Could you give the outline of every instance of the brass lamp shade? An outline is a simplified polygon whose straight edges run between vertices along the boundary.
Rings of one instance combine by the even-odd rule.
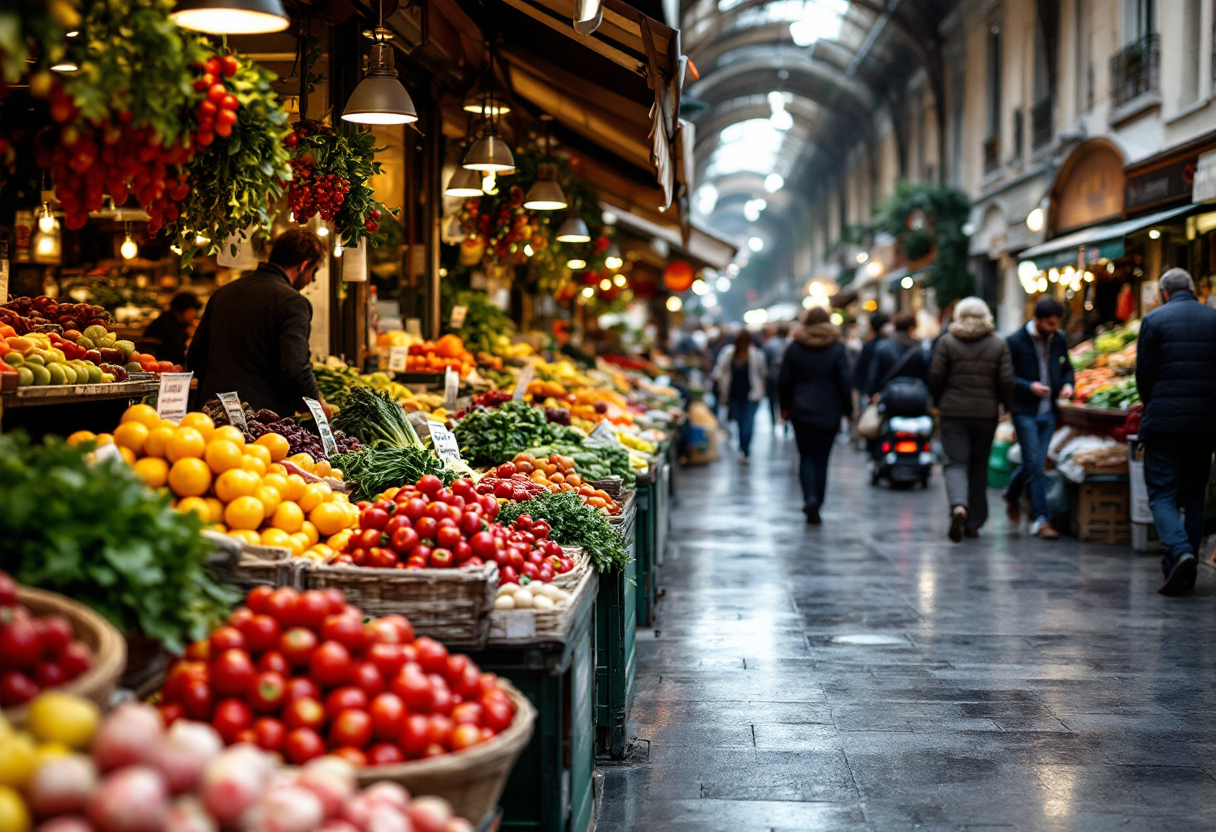
[[[582,243],[589,242],[591,238],[588,227],[581,217],[575,215],[567,218],[559,228],[556,238],[559,242],[576,243]]]
[[[471,96],[465,99],[462,106],[463,111],[475,114],[497,117],[510,112],[511,108],[506,102],[495,98],[491,104],[487,96]]]
[[[463,167],[470,170],[499,173],[514,170],[515,166],[513,155],[508,145],[491,130],[474,142],[467,153],[463,162]]]
[[[282,31],[288,28],[290,21],[280,0],[179,0],[170,16],[174,23],[183,28],[215,35],[261,34]]]
[[[461,166],[452,175],[444,192],[445,196],[469,198],[483,196],[482,179],[478,172]]]
[[[342,114],[342,119],[353,123],[379,125],[400,124],[415,122],[418,118],[415,106],[409,94],[399,80],[393,64],[392,46],[378,42],[370,47],[367,72],[348,100]]]

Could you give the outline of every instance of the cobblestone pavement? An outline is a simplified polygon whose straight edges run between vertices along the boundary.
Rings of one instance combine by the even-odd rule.
[[[771,439],[760,424],[750,467],[728,458],[712,466],[682,471],[657,624],[638,636],[638,677],[629,733],[638,738],[625,765],[603,766],[599,832],[630,830],[842,830],[1125,830],[1129,832],[1216,829],[1216,638],[1216,576],[1203,568],[1195,597],[1166,600],[1154,592],[1161,575],[1156,557],[1064,539],[1053,544],[1010,534],[998,499],[982,539],[950,544],[940,471],[926,491],[897,492],[869,487],[861,454],[838,445],[821,528],[805,527],[800,509],[792,438]]]

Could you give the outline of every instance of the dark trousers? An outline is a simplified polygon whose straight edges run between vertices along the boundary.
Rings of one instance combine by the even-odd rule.
[[[807,423],[794,422],[793,426],[800,459],[799,475],[805,503],[814,501],[821,505],[825,502],[829,459],[835,440],[837,429],[817,427]]]
[[[728,420],[737,422],[738,428],[739,451],[743,457],[749,456],[751,440],[754,434],[754,423],[756,414],[759,408],[759,402],[743,399],[731,399],[728,406]]]
[[[997,422],[995,418],[944,417],[940,418],[940,432],[945,461],[943,468],[948,499],[951,508],[961,506],[967,510],[967,527],[976,531],[983,525],[988,516],[987,493],[987,466]]]
[[[1212,460],[1213,440],[1207,436],[1172,435],[1168,436],[1145,436],[1144,470],[1150,506],[1157,531],[1164,549],[1163,564],[1167,572],[1181,555],[1198,553],[1202,534],[1205,498]]]

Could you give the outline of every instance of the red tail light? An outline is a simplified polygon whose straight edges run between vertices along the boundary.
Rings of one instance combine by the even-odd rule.
[[[896,453],[918,453],[918,443],[914,441],[901,441],[896,443],[895,447]]]
[[[886,453],[890,452],[892,447],[890,442],[883,442],[881,448],[882,446],[882,453]]]

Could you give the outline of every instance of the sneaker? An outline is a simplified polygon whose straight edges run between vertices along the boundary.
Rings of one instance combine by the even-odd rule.
[[[1006,514],[1009,521],[1012,525],[1016,526],[1021,523],[1021,515],[1019,501],[1015,500],[1010,500],[1008,496],[1002,495],[1006,505]]]
[[[949,539],[958,544],[962,539],[967,517],[967,510],[962,506],[955,506],[952,511],[948,535]]]
[[[1174,597],[1182,595],[1193,588],[1197,573],[1197,561],[1193,554],[1185,553],[1176,560],[1170,569],[1164,581],[1157,590],[1159,594]]]
[[[1048,521],[1041,519],[1034,520],[1030,527],[1030,534],[1045,540],[1055,540],[1059,539],[1060,535]]]

